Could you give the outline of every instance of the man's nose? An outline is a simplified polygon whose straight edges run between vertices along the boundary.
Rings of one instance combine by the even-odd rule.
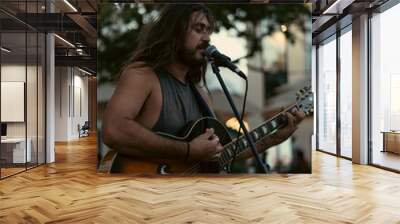
[[[210,41],[210,34],[206,33],[202,35],[202,41],[209,43]]]

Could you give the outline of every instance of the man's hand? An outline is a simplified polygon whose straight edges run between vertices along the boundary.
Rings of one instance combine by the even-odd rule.
[[[223,150],[223,146],[219,143],[219,138],[215,135],[214,134],[214,129],[210,128],[212,129],[207,129],[205,133],[195,138],[189,143],[190,145],[190,149],[189,160],[211,160],[215,159],[218,154]]]
[[[277,130],[274,134],[264,137],[256,146],[259,153],[263,152],[270,147],[281,143],[291,136],[297,128],[297,124],[302,121],[306,115],[302,112],[297,111],[292,113],[287,112],[285,113],[288,119],[288,124],[285,126]],[[284,107],[279,109],[275,109],[267,111],[264,111],[263,115],[267,120],[280,112],[284,111]],[[237,155],[241,159],[246,159],[252,157],[253,155],[249,149]]]
[[[281,143],[290,137],[297,129],[297,125],[304,119],[305,115],[303,112],[297,111],[293,113],[287,112],[284,114],[286,115],[288,120],[288,124],[285,126],[279,129],[273,134],[267,137],[269,144],[273,144],[268,146],[276,145]],[[266,141],[262,140],[264,141],[262,142],[268,142]]]

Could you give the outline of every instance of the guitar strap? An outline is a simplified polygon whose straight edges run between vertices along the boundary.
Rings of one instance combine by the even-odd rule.
[[[194,85],[191,85],[191,87],[195,96],[195,97],[198,102],[203,114],[203,116],[211,117],[216,118],[215,114],[213,112],[203,98]]]
[[[205,101],[204,99],[198,91],[196,87],[192,85],[191,86],[191,87],[196,98],[199,104],[201,109],[202,109],[203,116],[206,116],[216,118],[216,116],[214,113]],[[230,171],[230,165],[227,165],[229,166],[223,168],[223,169],[220,171],[229,173]]]

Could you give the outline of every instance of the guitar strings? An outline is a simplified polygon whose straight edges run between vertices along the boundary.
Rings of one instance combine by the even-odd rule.
[[[200,170],[200,163],[197,163],[185,171],[184,170],[184,174],[192,174]],[[298,107],[298,103],[294,103],[294,104],[286,108],[282,111],[268,120],[267,122],[272,120],[276,118],[281,114],[284,112],[286,112],[294,108],[294,107]],[[225,145],[224,148],[227,148],[229,145],[238,144],[238,141],[244,136],[241,136],[236,138],[236,141],[233,141]],[[235,148],[234,149],[235,153],[237,153],[238,147],[237,147]],[[221,165],[220,160],[221,158],[218,159],[219,165]],[[260,126],[255,129],[257,129],[261,127],[263,125],[260,125]],[[222,161],[222,164],[226,163],[224,162],[226,161]],[[268,135],[273,134],[268,132]],[[224,153],[226,149],[222,152],[223,153]],[[255,141],[258,142],[258,140]],[[267,136],[267,133],[265,133],[266,134]]]

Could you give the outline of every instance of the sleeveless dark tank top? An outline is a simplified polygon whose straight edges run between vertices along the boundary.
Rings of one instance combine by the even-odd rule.
[[[193,121],[205,116],[212,116],[212,113],[193,85],[188,82],[184,83],[177,79],[171,74],[164,69],[155,71],[159,78],[162,94],[162,107],[160,115],[155,125],[153,126],[152,131],[157,132],[161,132],[173,135],[177,135],[189,122]]]

